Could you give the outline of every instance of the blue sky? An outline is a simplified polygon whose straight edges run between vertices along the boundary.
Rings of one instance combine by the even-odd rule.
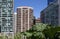
[[[16,8],[22,6],[29,6],[33,8],[34,12],[33,13],[36,18],[40,17],[40,13],[47,5],[47,0],[14,0],[14,12],[16,12]]]

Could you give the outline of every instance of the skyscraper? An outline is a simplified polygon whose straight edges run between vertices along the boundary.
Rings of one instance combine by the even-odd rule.
[[[8,37],[8,35],[12,35],[13,31],[13,0],[0,0],[0,29],[1,33],[6,34]]]
[[[48,4],[49,4],[55,1],[56,0],[47,0]]]
[[[54,2],[49,5],[41,12],[41,17],[40,15],[41,19],[41,22],[47,24],[54,26],[60,26],[60,0],[55,0]]]
[[[17,32],[23,32],[30,29],[32,27],[33,23],[33,8],[32,7],[24,6],[20,6],[22,7],[18,7],[17,10]]]

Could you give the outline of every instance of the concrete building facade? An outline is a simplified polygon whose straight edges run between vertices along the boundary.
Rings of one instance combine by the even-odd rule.
[[[16,35],[16,31],[17,21],[17,13],[15,13],[13,14],[14,22],[13,20],[14,24],[13,22],[14,26],[14,32]]]
[[[3,34],[1,35],[12,36],[14,32],[13,29],[13,15],[14,11],[13,13],[14,8],[13,10],[14,6],[14,0],[0,0],[0,32]]]

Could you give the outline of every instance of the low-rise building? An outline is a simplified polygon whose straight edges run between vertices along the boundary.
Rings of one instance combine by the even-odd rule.
[[[40,23],[41,22],[40,18],[37,18],[36,21],[36,23]]]

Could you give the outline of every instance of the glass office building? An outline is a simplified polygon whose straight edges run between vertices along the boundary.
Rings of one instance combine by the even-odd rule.
[[[0,0],[0,32],[2,33],[6,33],[13,32],[13,0]]]
[[[48,0],[47,3],[48,1],[48,5],[56,0]]]
[[[54,2],[50,4],[41,12],[41,17],[40,15],[41,19],[41,22],[47,24],[51,25],[55,27],[55,26],[59,26],[60,28],[60,0],[55,0]]]

